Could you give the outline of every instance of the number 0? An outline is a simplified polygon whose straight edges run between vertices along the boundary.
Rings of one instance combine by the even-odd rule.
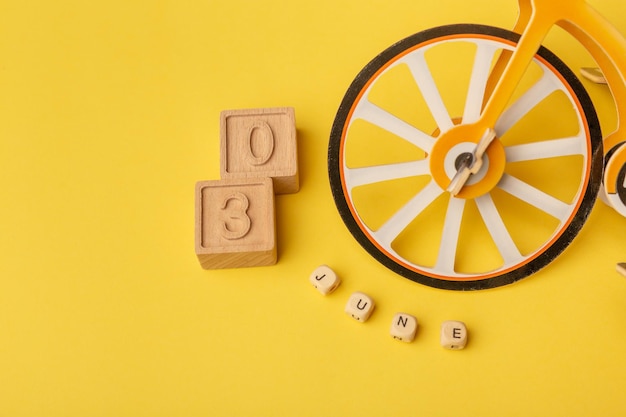
[[[256,120],[250,127],[248,130],[248,162],[252,165],[257,166],[265,164],[272,156],[274,148],[274,136],[271,128],[267,122],[260,120]],[[253,142],[253,138],[257,138],[254,141],[257,142],[264,140],[262,144],[262,151],[257,155],[253,149]]]

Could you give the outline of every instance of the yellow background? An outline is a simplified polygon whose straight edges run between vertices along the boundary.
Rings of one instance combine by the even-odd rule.
[[[448,292],[419,285],[393,274],[364,252],[344,227],[332,201],[326,167],[328,136],[337,107],[352,79],[369,60],[392,43],[422,29],[446,23],[477,22],[511,28],[517,13],[513,0],[461,0],[171,1],[1,0],[0,6],[0,417],[39,416],[623,416],[626,412],[626,281],[615,272],[615,263],[626,259],[625,219],[600,202],[575,242],[552,265],[533,276],[508,287],[473,293]],[[273,267],[202,271],[194,253],[194,182],[219,178],[219,112],[225,109],[292,105],[296,110],[301,180],[300,193],[276,196],[279,260]],[[466,321],[471,339],[464,351],[446,351],[439,346],[439,325],[449,319]],[[417,340],[409,345],[394,341],[388,333],[391,317],[399,310],[416,315],[420,323]],[[344,304],[352,291],[365,291],[379,304],[370,321],[360,324],[343,314]],[[308,284],[308,274],[322,262],[332,266],[344,280],[341,288],[326,298]],[[557,31],[546,43],[573,68],[592,62]],[[586,83],[608,133],[616,120],[606,88]],[[593,4],[626,34],[626,4],[621,0],[593,0]]]

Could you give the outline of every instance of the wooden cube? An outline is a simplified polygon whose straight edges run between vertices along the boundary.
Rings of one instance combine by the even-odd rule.
[[[269,177],[274,180],[274,190],[276,194],[293,193],[299,191],[299,175],[297,159],[297,151],[295,117],[294,109],[289,107],[282,108],[271,108],[232,110],[222,111],[220,121],[221,143],[221,152],[220,165],[222,178],[236,178]]]
[[[466,345],[468,337],[466,326],[463,322],[457,321],[446,321],[442,323],[441,330],[441,344],[444,348],[456,350],[463,349]]]
[[[334,271],[326,265],[321,265],[312,272],[309,278],[312,285],[321,293],[325,295],[332,293],[339,285],[341,282]]]
[[[200,181],[196,185],[195,250],[203,269],[212,269],[259,266],[275,264],[277,259],[274,197],[272,180],[268,178],[244,179],[209,181]]]
[[[345,308],[345,312],[353,318],[358,321],[363,322],[367,321],[371,315],[374,309],[375,305],[374,300],[366,294],[359,292],[354,292],[350,297],[347,303]]]
[[[405,342],[412,342],[416,336],[418,325],[417,319],[413,316],[405,313],[398,313],[394,315],[391,325],[390,333],[393,338]]]

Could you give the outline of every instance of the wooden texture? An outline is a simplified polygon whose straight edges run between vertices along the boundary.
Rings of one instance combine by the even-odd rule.
[[[468,337],[467,329],[464,323],[459,321],[446,321],[442,323],[441,330],[441,345],[445,348],[455,350],[459,350],[465,348]]]
[[[295,117],[295,110],[289,106],[280,108],[269,108],[234,110],[222,111],[220,119],[221,149],[220,165],[222,178],[236,178],[269,177],[274,180],[274,190],[276,194],[294,193],[299,190],[299,175],[297,159],[297,147]]]
[[[363,322],[367,321],[371,315],[375,307],[374,300],[366,294],[359,292],[354,292],[350,297],[347,303],[345,308],[345,312],[353,318],[358,321]]]
[[[409,343],[414,340],[417,332],[418,324],[417,320],[414,316],[404,313],[396,313],[393,317],[390,330],[390,334],[394,339]]]
[[[272,180],[268,178],[259,178],[255,179],[244,179],[209,181],[200,181],[196,185],[195,250],[202,267],[208,269],[260,266],[275,264],[277,259],[274,197]]]
[[[341,281],[336,274],[331,268],[326,265],[321,265],[314,270],[310,275],[309,280],[314,287],[321,293],[324,295],[330,294],[340,285]]]

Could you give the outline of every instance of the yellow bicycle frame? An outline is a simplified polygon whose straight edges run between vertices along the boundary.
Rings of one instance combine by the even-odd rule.
[[[503,56],[494,69],[492,81],[488,87],[488,97],[481,118],[477,123],[480,131],[492,128],[503,111],[528,65],[552,27],[558,25],[575,37],[590,53],[603,73],[615,101],[618,119],[616,131],[604,138],[604,149],[609,150],[626,139],[625,128],[620,121],[626,113],[626,80],[623,75],[626,70],[626,39],[604,18],[584,0],[519,0],[519,17],[513,30],[522,35],[513,55]],[[626,162],[626,150],[612,157],[604,175],[606,192],[615,193],[616,180],[620,169]]]

